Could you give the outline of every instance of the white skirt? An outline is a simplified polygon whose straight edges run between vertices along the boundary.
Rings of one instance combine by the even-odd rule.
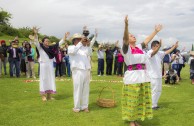
[[[56,92],[55,76],[53,64],[53,62],[40,62],[40,94],[44,94],[48,93],[55,94]]]

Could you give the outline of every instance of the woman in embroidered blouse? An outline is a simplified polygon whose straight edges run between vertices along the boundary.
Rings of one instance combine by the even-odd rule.
[[[148,57],[142,50],[142,49],[146,48],[145,47],[162,28],[162,25],[156,25],[153,33],[146,38],[143,43],[139,44],[136,45],[136,40],[135,36],[128,32],[128,16],[126,16],[125,19],[125,25],[123,41],[122,53],[123,53],[125,63],[126,63],[128,70],[125,72],[123,80],[124,82],[122,94],[122,119],[126,121],[130,121],[130,126],[136,126],[140,125],[135,121],[139,120],[143,120],[142,121],[146,118],[152,119],[151,118],[153,117],[152,110],[151,96],[150,85],[148,82],[150,82],[150,80],[146,70],[146,66],[145,64]],[[152,55],[156,54],[159,48],[155,49],[157,50],[154,50]]]
[[[65,35],[63,39],[59,42],[52,46],[49,46],[49,39],[48,37],[44,37],[42,40],[42,43],[39,43],[38,38],[38,30],[35,26],[33,29],[33,30],[35,37],[34,36],[35,40],[34,41],[39,53],[40,72],[40,94],[42,95],[42,99],[43,101],[52,100],[51,94],[55,94],[56,92],[55,77],[53,65],[54,51],[56,49],[65,42],[66,38],[69,36],[69,32],[65,33]]]

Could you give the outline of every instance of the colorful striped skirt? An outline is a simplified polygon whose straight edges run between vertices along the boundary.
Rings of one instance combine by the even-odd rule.
[[[142,120],[142,122],[145,118],[152,119],[153,115],[152,110],[151,90],[150,83],[144,83],[142,84],[135,84],[123,85],[122,100],[122,119],[126,121],[133,121]]]

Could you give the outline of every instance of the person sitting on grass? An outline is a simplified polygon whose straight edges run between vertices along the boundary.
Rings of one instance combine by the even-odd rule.
[[[166,84],[170,84],[170,83],[174,84],[179,82],[179,78],[177,74],[177,71],[171,68],[170,70],[166,71],[166,73],[164,77],[165,83]]]

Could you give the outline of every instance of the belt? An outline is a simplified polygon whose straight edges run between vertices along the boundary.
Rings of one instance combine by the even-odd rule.
[[[131,64],[133,65],[128,65],[127,68],[129,71],[136,70],[145,70],[146,69],[146,65],[144,64]]]

